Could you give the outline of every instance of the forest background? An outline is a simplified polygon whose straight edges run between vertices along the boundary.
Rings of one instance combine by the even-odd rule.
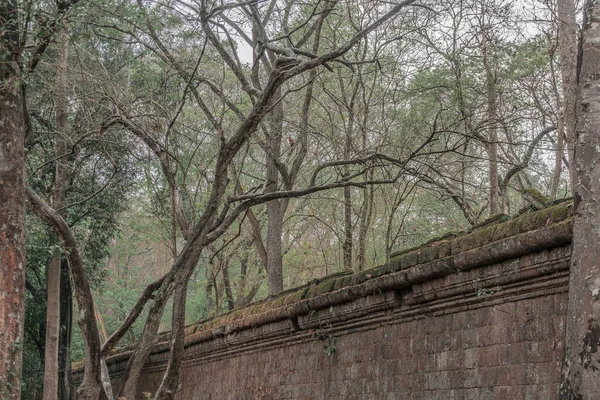
[[[333,272],[362,270],[387,262],[393,251],[411,247],[443,232],[465,230],[497,214],[515,214],[524,206],[572,196],[577,112],[577,52],[583,6],[571,0],[500,0],[384,1],[291,0],[209,1],[157,0],[31,1],[9,0],[0,7],[3,23],[1,44],[15,51],[3,54],[3,89],[24,97],[24,162],[29,206],[26,222],[26,281],[22,379],[16,384],[8,374],[1,389],[9,393],[20,384],[23,398],[68,398],[71,361],[86,358],[86,376],[82,391],[89,398],[114,394],[101,380],[103,358],[116,344],[139,343],[121,394],[130,398],[135,391],[140,370],[158,332],[173,329],[181,340],[184,325],[226,312]],[[170,398],[176,387],[183,340],[174,341],[171,362],[157,398]],[[17,69],[6,72],[7,59],[14,56]],[[20,77],[11,87],[10,73]]]

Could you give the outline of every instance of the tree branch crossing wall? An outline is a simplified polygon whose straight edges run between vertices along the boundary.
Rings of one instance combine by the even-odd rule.
[[[186,330],[186,353],[182,374],[182,386],[177,398],[183,400],[252,399],[553,399],[557,397],[566,313],[572,218],[572,203],[565,202],[534,212],[526,212],[511,219],[503,216],[490,220],[467,233],[449,234],[418,247],[394,255],[390,263],[361,273],[332,275],[224,316],[189,326]],[[169,334],[164,334],[150,356],[141,379],[139,399],[157,389],[168,359]],[[123,347],[106,361],[117,389],[131,350]],[[75,383],[82,378],[82,369],[74,369]]]

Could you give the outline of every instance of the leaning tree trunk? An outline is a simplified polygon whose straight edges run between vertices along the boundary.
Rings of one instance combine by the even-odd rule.
[[[171,352],[163,379],[155,396],[155,400],[172,400],[180,387],[180,372],[183,359],[184,343],[185,333],[184,329],[185,323],[185,310],[187,290],[190,272],[175,282],[176,287],[173,294],[173,307],[171,339]]]
[[[582,50],[582,67],[580,75],[581,89],[581,118],[577,125],[578,133],[575,152],[575,205],[572,252],[569,289],[569,299],[566,324],[565,355],[562,367],[562,376],[559,394],[560,399],[597,399],[600,380],[600,245],[600,182],[600,2],[588,0],[585,6]]]
[[[24,152],[25,128],[24,109],[19,68],[16,59],[18,45],[17,0],[9,0],[0,3],[0,17],[3,27],[0,31],[0,217],[0,386],[3,399],[20,399],[21,383],[22,348],[24,327],[25,261],[25,202],[24,179]]]
[[[99,400],[102,394],[101,373],[100,368],[101,362],[101,344],[94,314],[93,298],[89,282],[84,268],[82,259],[72,230],[58,213],[50,207],[30,188],[26,188],[26,194],[33,212],[46,222],[56,231],[63,243],[63,249],[69,249],[67,256],[73,280],[78,307],[78,320],[82,333],[85,351],[84,374],[83,381],[78,390],[78,399],[91,400]]]

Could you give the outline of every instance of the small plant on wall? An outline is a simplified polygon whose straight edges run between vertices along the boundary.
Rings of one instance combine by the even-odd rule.
[[[337,338],[324,330],[319,329],[314,332],[314,340],[317,341],[327,340],[327,342],[324,346],[324,354],[329,357],[331,357],[335,354],[336,350],[335,343],[336,345]]]
[[[328,357],[332,357],[335,354],[336,350],[335,343],[336,345],[336,337],[332,336],[331,335],[328,339],[328,343],[324,345],[324,354],[328,356]]]

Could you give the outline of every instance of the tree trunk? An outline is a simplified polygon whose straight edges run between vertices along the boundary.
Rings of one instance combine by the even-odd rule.
[[[20,400],[23,334],[24,330],[25,256],[25,204],[24,181],[24,143],[26,129],[24,115],[24,102],[19,69],[16,58],[18,53],[18,9],[16,0],[8,0],[0,3],[0,17],[3,27],[0,31],[0,202],[0,341],[0,385],[3,399]]]
[[[563,94],[563,119],[568,151],[569,169],[571,188],[573,190],[575,182],[574,171],[574,153],[576,132],[577,114],[577,31],[575,0],[558,0],[557,5],[558,30],[560,65],[561,69]]]
[[[359,250],[358,253],[358,269],[362,270],[366,269],[366,247],[368,230],[371,224],[374,205],[374,186],[362,189],[363,195],[363,204],[360,219],[358,243]],[[361,135],[361,151],[363,155],[367,153],[369,111],[369,103],[370,95],[368,96],[363,85],[362,90],[362,104],[363,106],[360,127]],[[359,80],[363,81],[362,71],[359,69]],[[373,173],[371,170],[367,175],[371,180],[373,177]]]
[[[562,160],[564,153],[564,137],[565,137],[563,121],[559,118],[558,122],[556,138],[555,159],[554,171],[553,172],[550,191],[550,198],[554,200],[557,199],[559,187],[560,187],[560,179],[562,172]]]
[[[157,340],[157,334],[161,319],[167,300],[171,293],[169,289],[164,289],[158,292],[149,310],[142,333],[135,352],[128,361],[124,374],[121,379],[123,383],[118,395],[115,397],[135,400],[136,398],[140,374],[150,352]]]
[[[352,220],[351,196],[351,192],[349,187],[345,187],[343,190],[344,200],[344,240],[342,244],[343,258],[343,262],[344,270],[352,270],[353,239]]]
[[[173,300],[173,307],[171,339],[171,352],[165,373],[163,379],[155,397],[156,400],[172,400],[179,388],[179,379],[183,355],[185,331],[184,332],[185,322],[185,307],[186,303],[187,287],[189,280],[189,275],[175,282],[177,286],[174,291]]]
[[[277,200],[267,204],[268,217],[267,240],[266,239],[267,259],[268,266],[267,270],[269,290],[269,295],[276,295],[283,290],[283,276],[282,251],[283,214],[281,208],[281,201]]]
[[[63,208],[66,188],[68,163],[64,156],[67,151],[68,123],[67,117],[68,109],[68,104],[66,84],[66,77],[68,61],[69,36],[67,30],[63,28],[60,35],[60,47],[57,65],[55,89],[56,124],[55,155],[56,163],[53,196],[53,206],[64,219],[64,212],[60,211]],[[59,375],[59,359],[60,305],[61,255],[51,259],[48,271],[47,298],[46,340],[44,372],[44,385],[43,400],[56,400],[58,395]]]
[[[586,1],[582,40],[582,67],[580,75],[581,87],[581,117],[577,125],[577,137],[575,153],[575,166],[573,247],[572,252],[569,286],[569,299],[566,323],[565,352],[562,368],[562,376],[559,394],[559,399],[597,399],[600,379],[600,274],[598,263],[600,256],[600,232],[598,228],[600,222],[600,50],[600,1]]]
[[[63,242],[63,247],[68,250],[68,259],[75,290],[75,295],[79,309],[78,320],[82,333],[85,352],[84,374],[83,381],[78,390],[78,398],[96,400],[100,398],[102,391],[100,372],[101,360],[101,344],[94,314],[93,298],[88,280],[74,235],[70,228],[57,212],[42,201],[39,197],[31,188],[27,188],[26,193],[33,212],[48,223],[57,233]]]
[[[226,258],[223,262],[223,270],[222,268],[223,281],[226,297],[229,312],[235,308],[235,302],[233,296],[231,284],[229,274],[229,264]]]
[[[207,282],[205,286],[206,302],[206,311],[207,315],[209,318],[213,316],[214,316],[214,311],[213,288],[213,283],[212,276],[207,276]],[[211,275],[209,270],[207,275]]]
[[[363,189],[363,208],[361,214],[358,243],[359,244],[358,261],[358,266],[359,270],[365,270],[367,265],[366,258],[366,249],[367,235],[371,222],[373,211],[374,200],[373,197],[374,188],[373,186]]]
[[[267,203],[267,236],[266,240],[267,262],[267,271],[269,290],[269,295],[275,295],[283,290],[282,239],[284,213],[281,200],[275,200]],[[265,192],[268,193],[278,190],[279,182],[279,172],[275,164],[275,160],[279,160],[281,152],[281,143],[283,135],[283,117],[284,113],[281,98],[281,89],[278,87],[274,101],[278,101],[273,110],[273,114],[269,118],[269,124],[270,128],[268,149],[270,154],[266,154],[266,168],[267,166]]]
[[[498,155],[497,111],[497,102],[496,79],[495,74],[490,63],[487,45],[487,38],[484,38],[483,57],[484,66],[486,71],[487,101],[487,116],[489,127],[487,148],[489,159],[489,194],[490,216],[497,215],[500,211],[499,197],[498,190],[499,192]]]
[[[66,260],[62,258],[61,263],[60,310],[59,354],[59,378],[58,395],[59,399],[71,399],[71,387],[72,383],[71,376],[71,362],[70,353],[72,325],[72,298],[73,294],[70,279],[68,264]]]
[[[353,267],[353,238],[352,215],[352,195],[350,187],[343,187],[344,209],[344,240],[342,244],[343,260],[344,270],[350,271]],[[343,152],[344,161],[350,159],[352,143],[352,139],[354,132],[355,114],[354,110],[355,102],[359,87],[359,83],[356,83],[353,89],[349,103],[347,107],[349,114],[349,119],[346,127]],[[348,166],[343,166],[342,176],[345,177],[350,174]],[[340,79],[340,88],[344,94],[343,83]]]
[[[58,364],[60,309],[60,281],[61,273],[60,269],[61,257],[55,257],[50,261],[47,276],[47,306],[46,325],[45,348],[44,381],[43,400],[53,400],[57,399],[58,393]]]
[[[563,116],[564,114],[563,105],[559,94],[554,63],[554,50],[550,52],[549,58],[552,86],[553,92],[558,110],[563,110],[559,112],[557,124],[557,134],[555,152],[555,164],[551,183],[550,196],[553,200],[557,198],[562,170],[562,161],[564,154],[564,139],[565,135],[564,128],[564,120]]]

